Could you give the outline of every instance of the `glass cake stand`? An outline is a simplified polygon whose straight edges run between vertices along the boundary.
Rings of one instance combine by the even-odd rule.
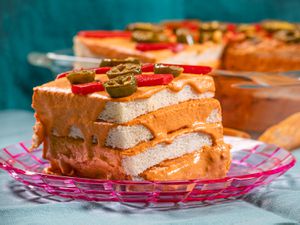
[[[103,202],[107,201],[118,202],[129,204],[133,203],[154,204],[159,205],[167,203],[174,204],[194,204],[213,203],[231,199],[237,199],[259,187],[266,185],[283,174],[295,164],[296,160],[288,151],[273,145],[265,144],[252,140],[233,137],[225,137],[226,142],[232,144],[232,165],[226,177],[220,179],[208,180],[149,181],[107,180],[91,179],[52,175],[46,174],[42,172],[44,168],[48,166],[48,162],[41,158],[42,152],[41,148],[35,150],[31,152],[29,148],[31,141],[26,141],[4,148],[0,150],[0,168],[4,169],[15,179],[23,183],[28,187],[36,191],[40,191],[66,198]]]

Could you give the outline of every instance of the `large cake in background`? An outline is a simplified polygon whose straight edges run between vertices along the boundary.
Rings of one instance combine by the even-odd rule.
[[[157,64],[140,65],[135,59],[121,60],[105,60],[105,67],[94,69],[72,71],[59,75],[57,79],[38,87],[34,88],[33,107],[35,111],[36,123],[34,127],[33,148],[43,144],[43,157],[51,162],[47,172],[49,173],[92,178],[109,179],[150,180],[177,180],[225,177],[231,162],[229,146],[223,142],[223,131],[220,103],[214,98],[215,88],[213,78],[205,74],[210,71],[210,67],[192,66],[176,66]]]
[[[142,62],[157,63],[157,62],[164,63],[198,65],[207,65],[213,67],[218,67],[220,63],[219,59],[221,58],[225,42],[223,38],[223,30],[217,30],[221,27],[219,23],[210,23],[206,26],[200,26],[200,23],[196,21],[191,21],[183,23],[167,23],[161,25],[146,23],[136,23],[128,25],[125,31],[80,31],[74,38],[74,52],[76,56],[85,57],[108,58],[121,58],[132,57],[139,58]],[[199,36],[198,29],[205,29],[212,35],[207,35]]]
[[[262,23],[255,26],[250,24],[246,25],[240,25],[239,29],[240,33],[244,34],[244,37],[239,40],[230,42],[223,53],[222,66],[223,69],[235,71],[249,71],[272,72],[282,71],[299,70],[300,68],[300,30],[299,25],[282,21],[263,21]]]
[[[74,54],[81,57],[118,58],[135,57],[144,62],[150,62],[198,65],[206,65],[220,69],[239,71],[259,71],[268,72],[275,71],[300,70],[300,29],[298,24],[281,21],[271,21],[269,20],[254,24],[243,24],[223,23],[215,21],[209,22],[202,22],[195,20],[189,20],[185,21],[174,21],[164,22],[160,24],[140,23],[129,24],[125,31],[80,31],[74,38]]]

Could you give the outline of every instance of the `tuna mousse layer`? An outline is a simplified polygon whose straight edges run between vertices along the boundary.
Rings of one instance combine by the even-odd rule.
[[[43,157],[50,161],[50,166],[44,170],[48,173],[71,176],[102,179],[135,180],[162,180],[210,179],[224,177],[228,171],[231,163],[230,146],[224,143],[220,103],[214,98],[215,88],[213,78],[205,74],[210,72],[210,67],[162,64],[140,64],[138,60],[129,58],[124,60],[108,59],[103,60],[99,68],[87,70],[83,69],[71,71],[58,75],[55,80],[34,88],[32,108],[34,108],[36,121],[33,137],[33,149],[43,144]]]

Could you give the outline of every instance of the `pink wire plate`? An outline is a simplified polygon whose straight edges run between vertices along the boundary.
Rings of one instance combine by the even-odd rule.
[[[42,152],[40,148],[32,152],[28,151],[31,141],[26,141],[4,148],[0,152],[0,168],[4,169],[15,179],[23,183],[27,186],[33,189],[62,197],[90,201],[111,201],[127,203],[179,203],[186,204],[192,202],[213,202],[228,199],[236,199],[248,193],[257,187],[268,184],[276,178],[283,174],[295,164],[296,160],[290,153],[283,149],[272,145],[264,144],[249,140],[239,138],[227,137],[228,141],[233,145],[232,158],[232,164],[227,177],[221,179],[209,180],[188,180],[161,182],[142,181],[110,180],[102,180],[50,175],[41,172],[49,163],[41,158]]]

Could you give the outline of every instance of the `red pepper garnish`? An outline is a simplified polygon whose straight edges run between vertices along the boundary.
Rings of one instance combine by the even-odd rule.
[[[160,64],[168,66],[176,66],[181,67],[185,70],[182,72],[186,73],[199,74],[207,74],[211,72],[212,68],[207,66],[189,65],[172,64],[160,63]],[[153,72],[154,70],[154,64],[150,63],[147,63],[142,66],[142,72]]]
[[[263,29],[261,24],[255,24],[255,30],[258,32],[262,30]]]
[[[61,73],[56,76],[56,79],[59,79],[67,76],[70,71],[62,73]]]
[[[138,86],[141,87],[146,86],[150,86],[165,85],[170,83],[174,78],[172,74],[149,74],[145,75],[141,74],[142,75],[136,75],[135,77],[137,81]]]
[[[194,20],[184,20],[180,21],[176,21],[168,23],[166,25],[167,28],[170,29],[185,28],[191,30],[198,30],[199,28],[199,22]]]
[[[211,72],[212,70],[212,68],[207,66],[189,65],[172,64],[160,63],[160,64],[168,66],[176,66],[181,67],[185,70],[182,72],[186,73],[197,74],[207,74]],[[142,65],[142,71],[145,72],[153,72],[154,68],[154,64],[149,63]]]
[[[236,24],[229,23],[228,25],[227,23],[227,30],[233,32],[237,31],[236,30]]]
[[[199,28],[199,23],[197,21],[187,20],[183,20],[181,24],[182,24],[181,27],[186,28],[192,30],[198,30]]]
[[[131,38],[131,32],[125,31],[116,31],[118,30],[113,31],[97,30],[90,30],[88,31],[79,31],[77,35],[82,37],[93,38],[105,38],[116,37],[127,38]]]
[[[75,94],[86,95],[91,93],[100,91],[104,91],[104,87],[102,83],[97,81],[93,82],[81,84],[72,85],[71,88],[72,92]]]
[[[171,64],[167,64],[163,63],[163,65],[172,66],[176,66],[181,67],[185,70],[182,72],[186,73],[197,74],[207,74],[211,72],[212,68],[207,66],[203,66],[187,65]]]
[[[110,67],[99,67],[101,68],[96,68],[95,71],[96,74],[104,74],[112,68]]]
[[[150,63],[145,63],[147,64],[143,64],[142,67],[142,72],[153,72],[154,70],[154,64]]]
[[[140,51],[152,51],[168,49],[176,53],[182,50],[183,50],[184,46],[182,44],[174,43],[139,43],[136,45],[136,49]]]

